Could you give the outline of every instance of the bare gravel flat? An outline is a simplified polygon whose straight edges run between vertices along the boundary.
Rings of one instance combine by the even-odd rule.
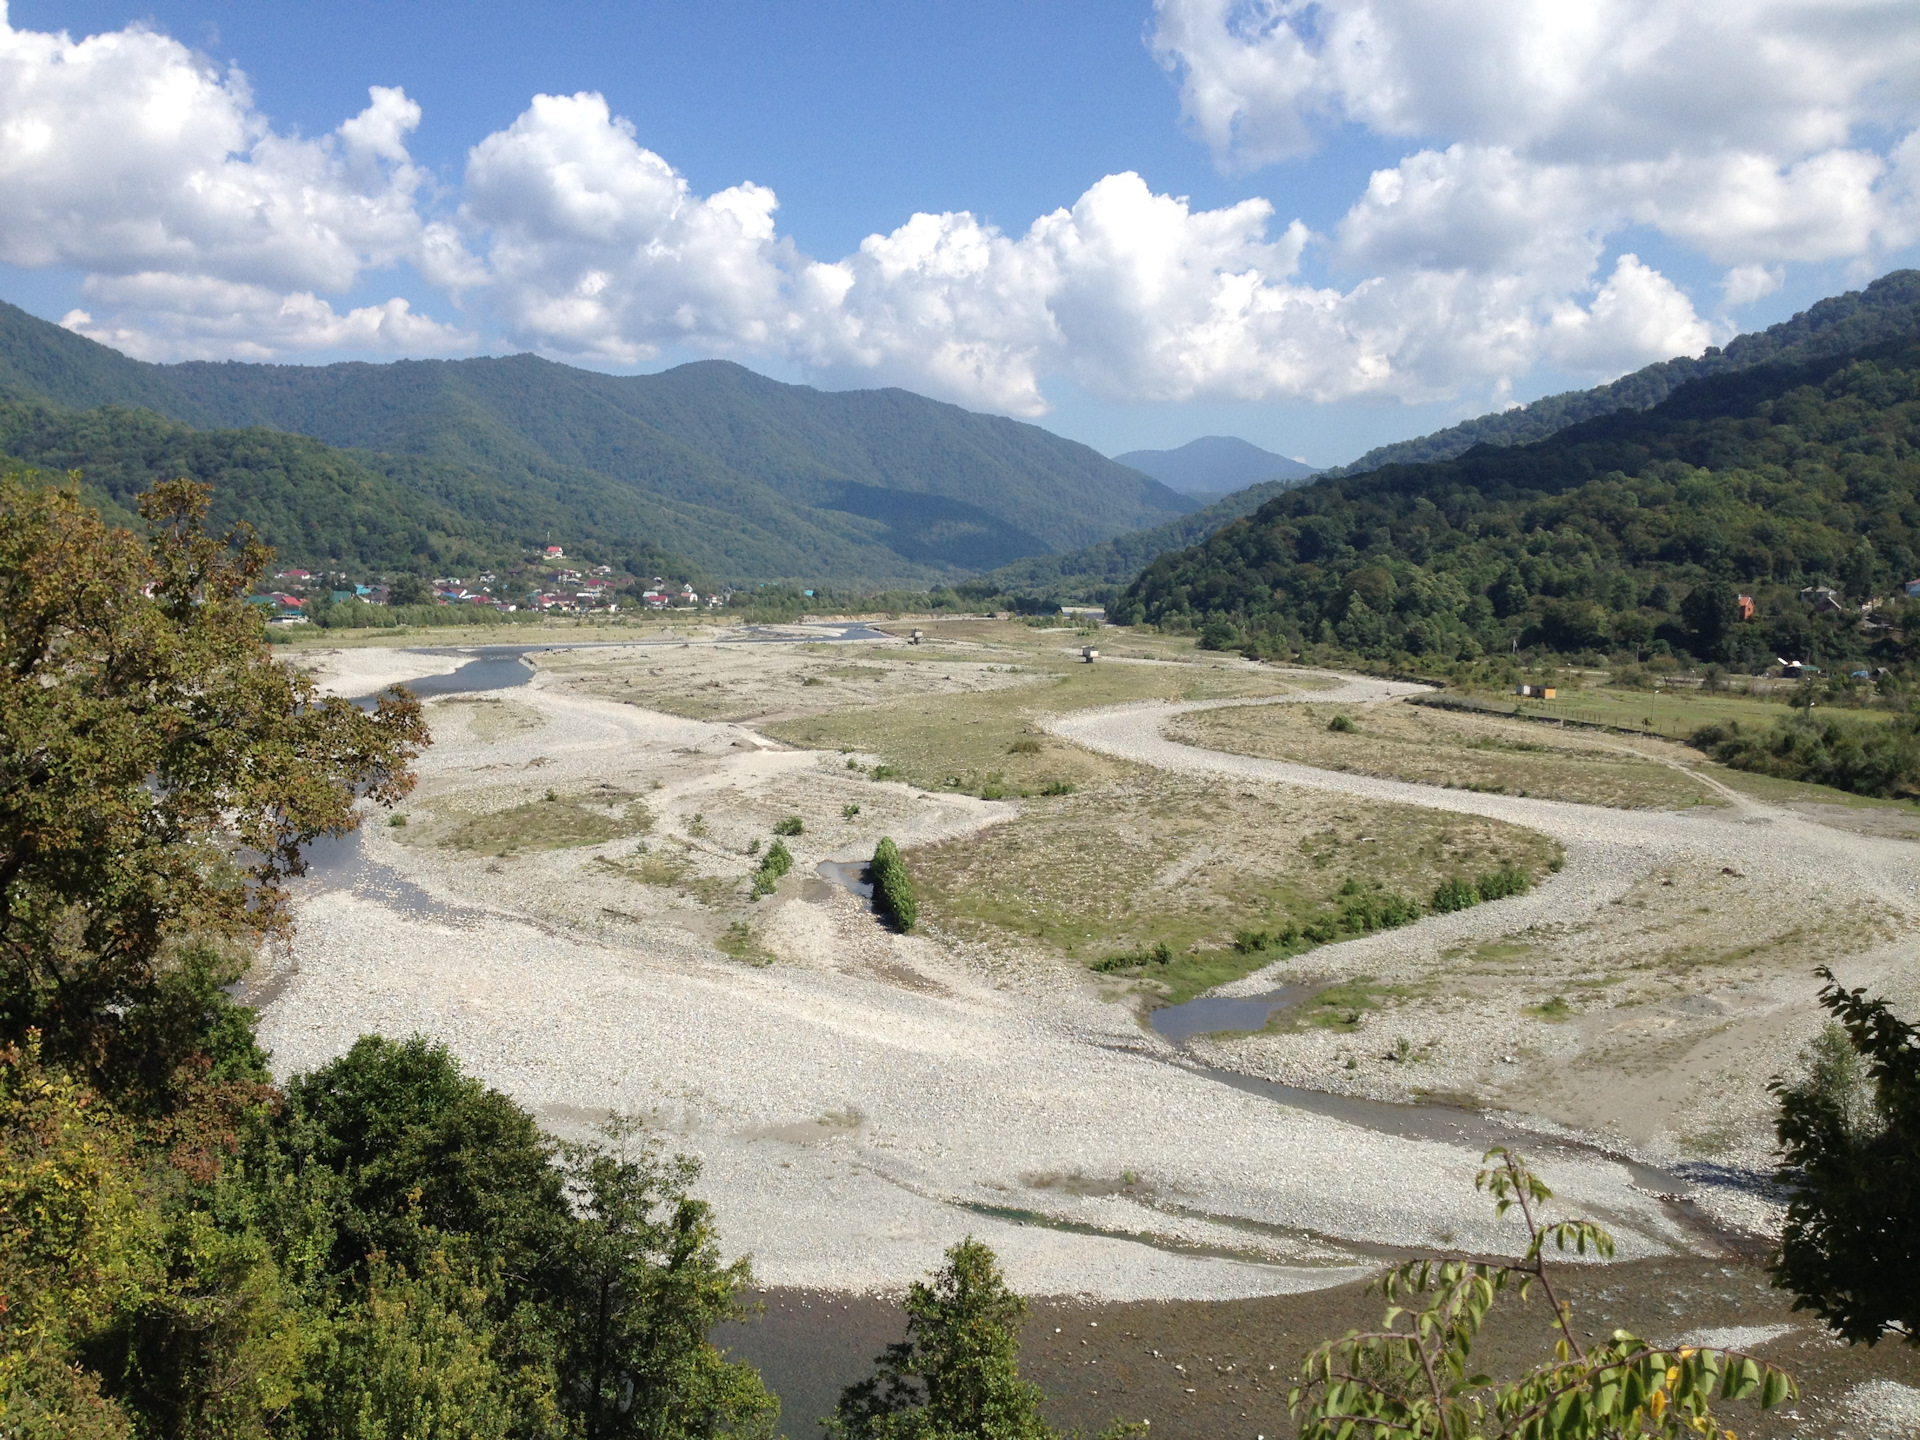
[[[602,786],[641,796],[654,816],[649,855],[671,852],[690,868],[679,889],[620,878],[630,840],[483,861],[379,825],[363,836],[363,863],[302,894],[299,937],[261,1028],[279,1074],[321,1065],[365,1032],[431,1034],[562,1132],[580,1134],[611,1110],[648,1115],[665,1145],[698,1156],[730,1250],[751,1254],[763,1283],[845,1290],[896,1291],[967,1232],[990,1241],[1023,1291],[1121,1300],[1245,1297],[1340,1285],[1392,1255],[1428,1247],[1492,1250],[1513,1242],[1472,1188],[1478,1146],[1387,1134],[1250,1094],[1194,1070],[1079,975],[1016,984],[962,952],[884,930],[853,897],[810,876],[820,859],[863,852],[882,831],[930,837],[988,823],[1012,807],[852,777],[836,755],[774,747],[743,726],[696,721],[567,693],[544,677],[507,693],[513,712],[441,701],[412,812],[425,818]],[[1623,1164],[1589,1152],[1554,1155],[1551,1176],[1570,1207],[1606,1217],[1628,1257],[1675,1253],[1703,1243]],[[777,964],[761,968],[723,955],[698,881],[738,888],[749,866],[740,842],[791,805],[819,818],[791,842],[798,864],[777,897],[745,912]],[[1157,747],[1155,710],[1090,718],[1083,744],[1141,746],[1150,763],[1194,763]],[[358,652],[339,666],[343,689],[391,677],[413,658]],[[1609,847],[1646,842],[1603,835],[1580,863],[1601,863]],[[1521,904],[1551,904],[1565,883]],[[862,814],[834,819],[853,795]]]

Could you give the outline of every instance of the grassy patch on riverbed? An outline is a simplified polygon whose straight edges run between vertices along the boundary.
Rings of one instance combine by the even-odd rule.
[[[655,823],[645,804],[629,793],[604,784],[566,795],[549,789],[542,796],[484,811],[467,808],[483,797],[469,797],[467,806],[456,809],[443,803],[415,809],[410,826],[402,833],[405,843],[503,857],[522,851],[554,850],[587,846],[648,833]]]
[[[1183,716],[1167,729],[1171,737],[1214,749],[1423,784],[1626,808],[1682,808],[1724,802],[1687,771],[1704,768],[1697,753],[1666,743],[1390,702],[1355,707],[1310,704],[1230,708]]]
[[[1338,919],[1356,890],[1395,892],[1425,899],[1443,879],[1514,865],[1537,877],[1559,856],[1547,838],[1499,822],[1277,787],[1144,773],[1046,804],[1029,804],[1020,817],[970,838],[922,848],[911,856],[926,921],[938,929],[973,939],[1035,942],[1095,968],[1112,957],[1147,957],[1114,970],[1116,976],[1174,1003],[1344,932]],[[1295,942],[1234,949],[1241,931],[1281,936],[1292,929]],[[1152,956],[1164,944],[1167,961]]]

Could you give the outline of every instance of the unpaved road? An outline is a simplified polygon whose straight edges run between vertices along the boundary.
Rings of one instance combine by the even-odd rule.
[[[759,929],[781,963],[758,969],[724,958],[692,905],[662,905],[594,868],[628,841],[479,865],[409,848],[383,827],[364,837],[368,861],[411,891],[351,880],[303,896],[291,969],[262,1015],[279,1074],[324,1064],[365,1031],[441,1037],[474,1072],[513,1094],[556,1129],[577,1134],[613,1109],[652,1116],[665,1144],[697,1156],[729,1250],[749,1253],[766,1284],[888,1291],[924,1274],[945,1246],[972,1232],[996,1247],[1021,1290],[1120,1299],[1267,1295],[1340,1283],[1384,1254],[1429,1247],[1488,1251],[1513,1242],[1472,1188],[1477,1146],[1388,1135],[1284,1106],[1185,1068],[1121,1006],[1100,1001],[1082,975],[1020,989],[927,940],[885,933],[847,894],[806,877],[816,859],[873,839],[857,829],[793,843],[799,865]],[[749,731],[571,695],[539,677],[511,694],[525,724],[463,738],[449,729],[422,761],[422,795],[456,807],[478,787],[596,780],[661,797],[672,825],[694,823],[713,856],[729,853],[728,824],[763,823],[803,788],[863,798],[859,825],[951,825],[953,798],[850,779],[836,755],[767,750]],[[1600,905],[1661,857],[1705,854],[1755,870],[1805,862],[1845,869],[1840,883],[1913,893],[1911,851],[1754,809],[1729,818],[1632,814],[1395,784],[1202,751],[1164,740],[1157,726],[1181,707],[1159,705],[1069,716],[1055,727],[1067,739],[1153,764],[1461,809],[1539,827],[1567,845],[1567,871],[1536,894],[1328,950],[1411,944]],[[1606,1220],[1628,1257],[1700,1244],[1625,1166],[1589,1152],[1550,1153],[1551,1178],[1570,1207]],[[604,894],[591,918],[553,898]],[[1380,694],[1371,681],[1314,700]]]

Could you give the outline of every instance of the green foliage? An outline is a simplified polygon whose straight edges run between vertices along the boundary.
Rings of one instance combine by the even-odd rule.
[[[474,1262],[508,1276],[528,1276],[566,1212],[551,1144],[520,1106],[462,1071],[444,1045],[416,1036],[402,1042],[364,1035],[344,1056],[287,1084],[285,1116],[276,1136],[278,1168],[297,1174],[324,1171],[329,1175],[330,1274],[359,1273],[374,1253],[421,1275],[443,1237],[463,1237]]]
[[[1354,934],[1367,934],[1408,924],[1421,917],[1422,911],[1418,903],[1406,896],[1369,887],[1358,887],[1349,881],[1349,888],[1343,891],[1339,914],[1341,927]]]
[[[1481,902],[1477,888],[1470,882],[1454,877],[1444,881],[1436,888],[1431,901],[1431,908],[1437,913],[1450,913],[1472,907]]]
[[[1764,730],[1743,726],[1737,720],[1700,727],[1688,742],[1730,767],[1781,778],[1821,784],[1863,795],[1886,797],[1920,794],[1920,716],[1904,715],[1887,722],[1870,722],[1827,712],[1816,718],[1810,713],[1795,714]]]
[[[902,932],[909,932],[916,926],[918,917],[917,902],[909,873],[896,844],[890,837],[882,837],[877,844],[870,866],[870,875],[874,888],[874,905],[876,910]]]
[[[1776,1178],[1790,1198],[1773,1278],[1796,1295],[1796,1309],[1810,1309],[1847,1341],[1874,1343],[1896,1325],[1910,1344],[1920,1344],[1920,1182],[1920,1029],[1898,1018],[1884,1000],[1867,998],[1863,989],[1845,990],[1824,967],[1820,1002],[1840,1027],[1814,1043],[1798,1077],[1773,1081],[1781,1162]]]
[[[763,895],[774,893],[778,880],[790,872],[793,862],[791,854],[781,839],[775,839],[758,865],[753,878],[752,894],[756,898]]]
[[[1331,731],[1337,733],[1354,733],[1357,729],[1355,722],[1348,716],[1344,714],[1336,714],[1329,723],[1327,728]]]
[[[1276,931],[1243,929],[1236,932],[1232,947],[1240,954],[1251,955],[1271,949],[1291,947],[1300,940],[1299,926],[1288,925]]]
[[[915,1282],[906,1297],[907,1337],[877,1356],[875,1375],[846,1389],[826,1425],[833,1440],[1053,1440],[1053,1433],[1039,1414],[1041,1391],[1018,1375],[1018,1339],[1026,1302],[1007,1288],[991,1249],[970,1237],[946,1251],[946,1263],[928,1282]]]
[[[1817,614],[1799,589],[1826,584],[1857,595],[1884,594],[1920,568],[1920,390],[1920,346],[1910,339],[1802,365],[1772,364],[1691,383],[1648,412],[1626,411],[1572,426],[1532,445],[1476,449],[1437,464],[1397,465],[1291,489],[1189,550],[1159,557],[1108,610],[1113,619],[1203,630],[1219,620],[1250,653],[1279,656],[1323,647],[1381,660],[1457,661],[1524,647],[1573,655],[1664,650],[1756,670],[1780,655],[1831,666],[1900,653],[1896,633],[1863,634],[1854,614]],[[1735,591],[1752,595],[1760,609],[1752,622],[1737,619]]]
[[[802,817],[798,815],[791,815],[776,821],[772,828],[775,836],[798,836],[804,833],[804,822]]]
[[[1040,795],[1048,797],[1063,797],[1076,793],[1078,788],[1074,782],[1061,778],[1055,778],[1048,781],[1041,787]]]
[[[323,1352],[310,1362],[294,1412],[299,1433],[307,1440],[504,1440],[516,1433],[557,1431],[536,1400],[534,1424],[517,1423],[529,1397],[514,1395],[508,1375],[495,1355],[496,1336],[488,1314],[488,1293],[474,1276],[461,1274],[442,1250],[428,1255],[422,1275],[415,1277],[379,1256],[373,1260],[365,1293],[334,1316]]]
[[[68,488],[32,488],[0,478],[0,1039],[18,1044],[39,1030],[49,1060],[74,1067],[94,1085],[137,1106],[170,1108],[179,1071],[208,1045],[231,1046],[235,1021],[220,988],[237,977],[206,944],[241,946],[286,930],[286,877],[301,872],[300,846],[320,835],[342,835],[359,824],[358,797],[391,804],[411,788],[410,761],[428,738],[417,702],[400,690],[384,695],[370,715],[273,662],[258,612],[244,601],[271,556],[243,530],[218,540],[202,529],[209,501],[202,487],[170,481],[140,500],[152,537],[107,528]]]
[[[1488,902],[1525,893],[1531,886],[1531,879],[1524,870],[1507,863],[1496,871],[1481,875],[1475,883],[1475,889],[1481,901]]]
[[[1090,968],[1100,973],[1112,973],[1129,969],[1144,968],[1150,965],[1166,966],[1172,963],[1174,957],[1170,946],[1162,940],[1149,947],[1145,946],[1129,951],[1109,955],[1091,964]]]
[[[699,1167],[684,1157],[666,1161],[629,1123],[608,1126],[609,1147],[565,1145],[567,1187],[578,1217],[563,1239],[564,1264],[554,1303],[558,1339],[556,1393],[583,1440],[622,1440],[668,1436],[731,1436],[743,1440],[765,1440],[773,1435],[779,1407],[750,1366],[726,1359],[707,1337],[714,1324],[743,1317],[739,1296],[751,1281],[746,1260],[723,1263],[709,1207],[687,1194]]]
[[[1557,1297],[1547,1262],[1547,1249],[1611,1258],[1612,1237],[1589,1220],[1547,1222],[1539,1212],[1552,1193],[1515,1154],[1495,1148],[1476,1183],[1492,1195],[1499,1216],[1518,1208],[1530,1238],[1524,1256],[1506,1262],[1420,1261],[1398,1267],[1378,1283],[1389,1305],[1379,1330],[1351,1332],[1310,1352],[1288,1397],[1302,1440],[1466,1440],[1466,1436],[1522,1440],[1609,1440],[1613,1437],[1726,1437],[1713,1408],[1720,1401],[1751,1399],[1766,1409],[1798,1397],[1798,1388],[1786,1373],[1739,1351],[1711,1347],[1664,1349],[1620,1329],[1598,1344],[1584,1345],[1569,1304]],[[1471,1351],[1498,1298],[1510,1289],[1524,1303],[1536,1288],[1545,1300],[1554,1337],[1548,1354],[1513,1381],[1499,1382],[1470,1369]]]

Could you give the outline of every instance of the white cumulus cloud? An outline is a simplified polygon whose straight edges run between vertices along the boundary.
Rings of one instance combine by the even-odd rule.
[[[701,198],[663,158],[639,145],[630,122],[612,116],[602,95],[540,96],[508,129],[491,134],[472,149],[467,166],[462,218],[481,237],[491,271],[486,303],[510,337],[546,348],[620,364],[648,359],[667,343],[720,352],[778,350],[786,318],[785,281],[793,259],[774,231],[774,191],[750,182]]]
[[[366,108],[318,138],[283,133],[260,112],[245,79],[146,26],[83,38],[11,28],[0,0],[0,264],[75,267],[86,275],[69,327],[145,357],[273,357],[323,351],[462,353],[501,341],[610,366],[697,353],[780,360],[842,384],[898,383],[975,406],[1038,416],[1060,376],[1116,402],[1381,396],[1414,401],[1503,392],[1538,365],[1597,379],[1709,343],[1709,324],[1629,232],[1653,231],[1722,272],[1721,306],[1747,305],[1785,284],[1788,265],[1839,260],[1862,266],[1920,240],[1920,11],[1907,0],[1760,0],[1746,6],[1663,0],[1159,0],[1149,45],[1179,81],[1189,123],[1227,169],[1251,170],[1310,150],[1331,127],[1359,127],[1405,147],[1362,183],[1346,213],[1318,234],[1264,197],[1207,209],[1120,172],[1023,228],[1001,229],[966,211],[915,214],[839,258],[806,256],[780,233],[775,191],[752,179],[703,195],[596,93],[535,96],[514,123],[474,143],[455,191],[439,194],[407,149],[421,110],[400,88],[372,86]],[[367,301],[368,278],[403,263],[466,314],[449,326],[398,297]]]
[[[365,271],[433,254],[441,277],[456,272],[445,230],[429,234],[416,202],[426,178],[409,160],[405,139],[420,120],[420,108],[399,89],[373,87],[367,108],[318,140],[281,135],[257,112],[244,74],[218,71],[202,57],[155,30],[138,26],[85,38],[15,29],[0,2],[0,262],[23,266],[71,266],[92,274],[102,299],[166,289],[168,304],[123,330],[149,354],[210,353],[234,334],[293,349],[323,347],[346,321],[313,295],[348,291]],[[430,333],[393,302],[353,313],[387,317],[353,322],[353,332],[410,348]],[[265,332],[251,331],[247,316],[272,316]]]

